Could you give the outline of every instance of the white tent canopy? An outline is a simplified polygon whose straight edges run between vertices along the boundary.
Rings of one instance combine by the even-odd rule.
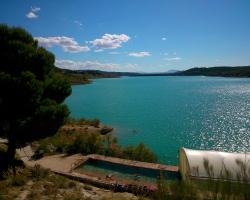
[[[194,178],[200,179],[201,178],[226,179],[236,181],[245,180],[250,181],[250,153],[231,153],[215,151],[194,150],[190,149],[182,148],[181,147],[180,152],[179,160],[180,158],[179,166],[180,172],[183,179]]]

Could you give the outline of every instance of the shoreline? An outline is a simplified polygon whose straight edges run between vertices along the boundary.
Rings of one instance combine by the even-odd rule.
[[[139,75],[135,76],[125,76],[115,77],[111,77],[95,78],[89,79],[88,78],[89,82],[70,83],[73,86],[84,85],[91,84],[97,79],[111,79],[116,78],[131,77],[137,78],[138,77],[206,77],[211,78],[209,77],[218,78],[226,78],[243,79],[250,79],[250,76],[217,76],[201,75]]]

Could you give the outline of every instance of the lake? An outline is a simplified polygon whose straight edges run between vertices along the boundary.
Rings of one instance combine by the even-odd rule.
[[[109,125],[115,128],[114,134],[122,145],[144,143],[150,147],[157,155],[161,163],[168,164],[178,164],[178,148],[183,147],[196,149],[200,149],[243,152],[250,151],[250,79],[244,78],[233,78],[205,77],[200,76],[196,77],[126,77],[94,80],[92,84],[84,85],[74,85],[71,96],[66,99],[66,104],[68,105],[73,117],[96,118],[100,119],[102,123]]]

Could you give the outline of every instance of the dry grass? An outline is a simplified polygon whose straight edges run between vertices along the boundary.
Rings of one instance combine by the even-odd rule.
[[[126,194],[118,194],[112,195],[112,191],[108,191],[104,190],[85,184],[51,173],[44,169],[39,166],[34,167],[36,168],[30,169],[26,168],[26,169],[17,168],[19,179],[23,179],[22,184],[16,184],[16,181],[11,172],[7,172],[5,179],[0,181],[0,200],[11,200],[17,198],[31,200],[37,199],[48,200],[90,200],[107,199],[111,200],[130,199],[137,199],[137,197],[132,198],[126,198]]]

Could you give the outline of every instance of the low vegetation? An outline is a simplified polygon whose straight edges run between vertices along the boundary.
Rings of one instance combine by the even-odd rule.
[[[128,159],[149,162],[156,162],[157,158],[155,154],[142,143],[136,146],[128,145],[130,146],[123,147],[119,145],[117,139],[110,134],[103,135],[97,131],[89,131],[87,127],[91,126],[94,127],[99,127],[99,120],[86,120],[82,119],[80,120],[70,119],[66,125],[67,126],[71,126],[71,128],[61,128],[56,135],[47,138],[39,141],[36,152],[35,157],[38,158],[44,155],[49,155],[57,153],[65,153],[70,154],[81,153],[85,155],[90,154],[99,154],[107,156],[111,156]]]
[[[100,126],[100,120],[98,119],[86,119],[82,118],[78,119],[72,118],[68,118],[67,123],[66,121],[66,125],[79,126],[84,126],[88,125],[89,126],[93,126],[97,128]]]
[[[172,73],[167,72],[159,73],[149,73],[117,72],[109,72],[94,70],[72,70],[56,69],[57,73],[61,75],[66,79],[73,84],[81,84],[88,83],[92,82],[88,79],[101,78],[111,78],[125,76],[129,76],[133,77],[138,76],[208,76],[231,77],[250,77],[250,66],[237,66],[233,67],[229,66],[218,66],[216,67],[196,67],[188,69],[188,70],[172,72]]]
[[[249,200],[250,196],[249,183],[246,182],[244,178],[240,178],[241,182],[234,182],[212,179],[213,175],[213,169],[207,160],[204,160],[204,165],[208,174],[210,174],[211,179],[203,180],[181,181],[168,181],[165,179],[158,180],[157,186],[158,190],[150,194],[138,193],[134,192],[139,196],[131,198],[120,196],[110,191],[111,196],[105,196],[106,192],[102,192],[104,195],[102,198],[99,193],[97,196],[95,187],[68,179],[54,174],[38,165],[36,165],[32,168],[18,167],[14,176],[12,170],[5,171],[1,180],[0,181],[0,199],[13,199],[21,197],[25,199],[63,199],[61,200],[74,199],[87,200],[99,198],[100,200],[109,199],[117,200],[120,199],[139,199],[168,200],[231,200]],[[137,156],[142,155],[146,157],[145,151],[143,145],[139,145],[136,147],[128,147],[123,149],[123,156],[129,158],[133,155],[137,160]],[[107,148],[105,149],[104,146],[112,145],[116,146],[117,142],[110,134],[102,136],[101,145],[106,151],[106,152],[100,151],[109,155],[113,155],[115,152]],[[245,177],[246,168],[241,164],[241,175]],[[98,141],[96,146],[85,148],[95,150],[104,150],[101,148],[94,148],[100,145]],[[60,138],[64,143],[67,139],[65,134],[65,138],[63,137],[54,138],[54,142]],[[2,144],[2,152],[6,152],[6,147]],[[48,138],[48,141],[52,142],[52,138]],[[77,147],[75,151],[80,151]],[[49,143],[51,147],[53,143]],[[81,150],[82,146],[78,146]],[[230,176],[229,172],[226,176]],[[74,135],[77,133],[70,133]]]
[[[4,178],[4,179],[0,180],[0,199],[3,200],[21,199],[30,200],[38,199],[49,200],[102,200],[107,199],[111,200],[130,199],[136,200],[137,198],[131,194],[114,194],[110,191],[105,191],[101,189],[98,189],[92,186],[75,181],[69,179],[55,174],[38,166],[33,167],[35,168],[17,168],[15,177],[12,172],[12,170],[8,170]]]
[[[234,172],[227,169],[225,163],[217,176],[215,172],[216,166],[211,165],[208,159],[204,158],[203,164],[208,178],[199,178],[200,176],[198,172],[196,178],[189,179],[185,181],[178,181],[168,182],[162,178],[158,182],[158,189],[153,195],[153,199],[157,200],[166,199],[176,199],[209,200],[250,200],[250,183],[249,181],[250,169],[248,166],[248,161],[242,161],[238,159],[235,160],[239,168],[234,168]],[[237,181],[233,178],[235,178],[233,174],[237,174]]]
[[[236,182],[216,180],[210,179],[204,180],[180,181],[167,182],[166,180],[159,180],[157,185],[158,189],[151,197],[155,200],[195,200],[249,200],[250,196],[249,183],[243,182]]]
[[[56,68],[55,70],[54,68],[55,74],[59,77],[60,77],[74,85],[75,84],[87,84],[92,82],[85,76],[77,73],[68,73],[58,68]]]
[[[86,84],[91,83],[91,79],[104,78],[115,78],[119,77],[119,75],[115,73],[109,72],[104,72],[96,70],[72,70],[56,68],[54,70],[56,74],[65,80],[69,81],[72,84]]]

